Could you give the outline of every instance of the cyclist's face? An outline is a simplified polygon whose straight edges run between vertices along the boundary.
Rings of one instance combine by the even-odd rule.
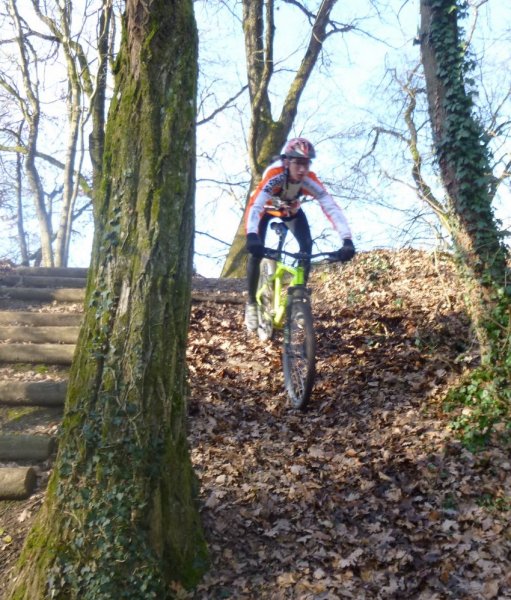
[[[289,160],[289,173],[291,181],[302,181],[307,174],[309,170],[310,166],[310,160],[305,158],[293,158]]]

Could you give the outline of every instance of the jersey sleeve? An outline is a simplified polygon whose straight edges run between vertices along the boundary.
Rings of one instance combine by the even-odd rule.
[[[275,193],[282,188],[283,168],[272,164],[266,169],[260,182],[251,196],[245,212],[245,230],[246,234],[253,233],[258,233],[260,220],[265,212],[265,207]]]
[[[327,191],[321,182],[313,172],[309,172],[303,183],[302,188],[304,193],[311,196],[316,199],[325,215],[339,235],[342,240],[353,237],[344,213],[341,208]]]

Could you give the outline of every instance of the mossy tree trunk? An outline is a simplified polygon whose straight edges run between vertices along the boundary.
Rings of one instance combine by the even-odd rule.
[[[172,598],[173,581],[192,586],[205,567],[206,552],[195,501],[196,482],[189,457],[186,435],[186,370],[185,357],[190,299],[195,165],[195,111],[197,42],[192,0],[127,0],[122,44],[116,68],[116,85],[106,131],[102,186],[95,200],[96,231],[87,291],[86,312],[71,372],[59,452],[43,507],[26,541],[9,598],[36,600],[45,598],[92,600]]]
[[[269,93],[269,89],[274,68],[273,45],[275,32],[274,15],[274,2],[259,0],[243,0],[243,26],[248,80],[251,105],[251,120],[248,138],[248,149],[251,178],[249,193],[259,181],[264,170],[273,156],[279,154],[291,130],[297,111],[300,98],[316,63],[324,41],[327,36],[327,28],[330,22],[330,14],[337,0],[323,0],[315,16],[308,46],[300,65],[286,95],[280,115],[277,119],[273,119]],[[242,217],[221,273],[221,277],[239,277],[244,275],[245,253],[245,237],[244,218]],[[346,32],[352,29],[349,24],[334,30]]]
[[[489,430],[496,421],[509,419],[509,381],[511,358],[509,346],[511,293],[507,263],[509,256],[493,213],[492,204],[494,181],[490,164],[490,153],[480,125],[474,117],[472,97],[466,86],[467,55],[458,27],[465,5],[457,0],[421,0],[421,53],[426,82],[429,109],[435,147],[441,175],[447,195],[447,211],[446,216],[456,252],[460,276],[468,291],[468,306],[481,349],[482,367],[472,385],[462,388],[477,415],[481,430]]]

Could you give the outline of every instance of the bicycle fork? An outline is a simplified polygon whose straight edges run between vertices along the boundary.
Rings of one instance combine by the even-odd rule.
[[[287,291],[287,299],[285,311],[286,311],[286,317],[284,331],[284,343],[289,343],[290,327],[292,321],[291,317],[294,307],[294,314],[295,318],[299,315],[301,306],[305,305],[310,309],[310,294],[304,284],[297,284],[299,285],[290,286]]]

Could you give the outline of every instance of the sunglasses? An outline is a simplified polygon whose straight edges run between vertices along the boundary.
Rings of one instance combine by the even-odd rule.
[[[295,165],[309,167],[311,162],[309,159],[290,159],[290,163],[297,164]]]

